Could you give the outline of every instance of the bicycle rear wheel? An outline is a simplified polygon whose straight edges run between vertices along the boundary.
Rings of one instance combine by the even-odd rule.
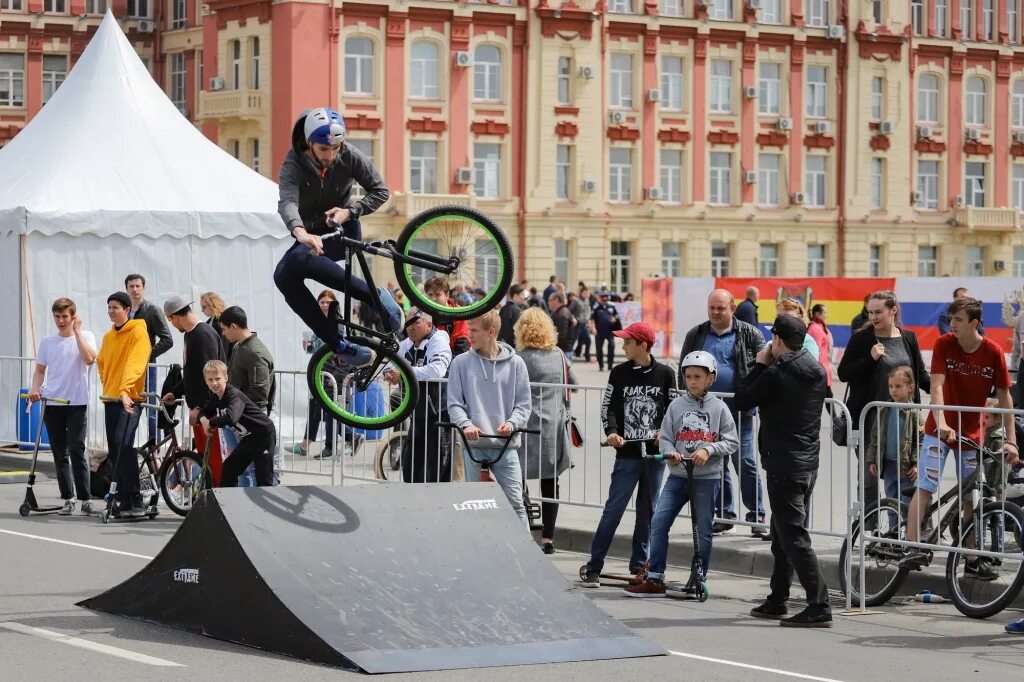
[[[336,356],[333,350],[325,345],[314,353],[307,368],[307,380],[312,397],[338,420],[351,427],[368,430],[380,430],[403,421],[414,408],[418,397],[418,384],[412,369],[405,359],[383,348],[378,340],[366,337],[353,337],[349,340],[369,348],[374,354],[369,364],[358,368],[352,367]],[[389,368],[398,374],[398,381],[394,383],[385,380],[385,372]]]
[[[396,431],[379,446],[375,459],[375,475],[378,480],[390,480],[401,481],[401,455],[408,437],[408,431]]]
[[[966,525],[963,534],[957,538],[957,545],[983,550],[1018,555],[1010,559],[981,558],[978,562],[984,569],[967,572],[968,557],[967,553],[951,552],[947,558],[946,576],[952,602],[961,613],[972,618],[986,618],[998,613],[1011,604],[1024,587],[1024,556],[1020,542],[1024,525],[1024,511],[1014,503],[986,502],[979,514],[976,510],[970,523]],[[976,523],[983,529],[978,535],[973,533]]]
[[[470,319],[496,307],[507,291],[513,276],[514,260],[508,239],[502,229],[482,212],[464,206],[439,206],[415,215],[403,229],[396,243],[398,251],[404,255],[446,259],[454,269],[449,273],[395,261],[396,275],[399,285],[413,305],[426,312],[452,320]],[[456,293],[451,303],[434,301],[419,288],[422,283],[435,276],[443,279],[448,290]]]
[[[202,491],[211,487],[203,471],[202,458],[197,452],[180,450],[164,460],[158,474],[158,481],[162,497],[169,508],[178,516],[186,516],[198,500]]]
[[[858,521],[853,527],[852,544],[842,544],[839,562],[839,577],[841,589],[844,594],[851,593],[853,606],[860,604],[861,572],[865,580],[864,601],[866,606],[878,606],[888,602],[904,583],[909,571],[898,564],[905,554],[903,547],[877,540],[870,540],[865,543],[864,566],[860,564],[859,541],[862,530]],[[906,524],[907,508],[899,500],[886,498],[865,510],[865,526],[876,529],[869,532],[875,536],[906,540]],[[848,584],[845,568],[847,556],[852,550],[852,556],[850,580]]]

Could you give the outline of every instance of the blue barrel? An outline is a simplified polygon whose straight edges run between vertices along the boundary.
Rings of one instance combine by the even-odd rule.
[[[22,388],[19,392],[19,396],[16,404],[17,420],[17,438],[20,450],[29,451],[34,450],[34,444],[41,417],[41,403],[37,402],[32,405],[30,410],[26,411],[28,404],[27,398],[28,388]],[[44,426],[40,443],[40,449],[49,449],[48,436]]]
[[[389,397],[379,382],[373,382],[368,387],[366,391],[356,392],[354,396],[354,410],[356,414],[365,417],[379,417],[388,413],[387,401]],[[352,431],[356,434],[361,434],[368,440],[380,440],[384,433],[383,429],[370,430],[353,427]]]

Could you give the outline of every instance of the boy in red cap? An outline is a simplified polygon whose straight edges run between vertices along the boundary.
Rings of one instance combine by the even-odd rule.
[[[657,361],[649,352],[655,341],[655,332],[647,323],[639,322],[613,333],[624,341],[622,348],[628,360],[613,368],[602,400],[601,415],[608,444],[617,450],[609,490],[602,516],[592,542],[590,559],[580,570],[582,586],[598,588],[605,558],[618,525],[633,493],[637,488],[636,515],[629,571],[635,575],[642,573],[647,559],[651,520],[661,486],[664,463],[642,458],[642,444],[646,445],[647,454],[658,453],[658,438],[665,411],[672,399],[671,393],[676,386],[675,375],[671,368]]]

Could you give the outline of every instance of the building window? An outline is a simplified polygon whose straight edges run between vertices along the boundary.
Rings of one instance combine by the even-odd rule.
[[[667,110],[682,110],[683,70],[683,58],[666,56],[661,58],[661,107]]]
[[[984,276],[984,251],[982,247],[978,246],[965,246],[965,276],[979,277]]]
[[[661,15],[668,16],[679,17],[683,16],[683,0],[661,0]]]
[[[966,98],[965,102],[966,110],[966,123],[974,125],[984,125],[986,122],[986,90],[987,90],[985,81],[979,77],[971,77],[967,79],[966,88]]]
[[[824,27],[828,25],[830,14],[830,0],[807,0],[807,25],[811,27]]]
[[[826,157],[817,155],[806,157],[806,164],[805,181],[806,205],[813,207],[824,207],[826,202]]]
[[[923,34],[923,29],[925,25],[924,4],[923,0],[911,0],[911,21],[913,33],[919,36]]]
[[[935,16],[936,32],[939,37],[946,37],[947,30],[948,4],[949,0],[935,0]]]
[[[24,54],[0,54],[0,106],[19,107],[24,107]]]
[[[875,24],[882,24],[884,15],[883,6],[883,0],[872,0],[872,17]]]
[[[44,104],[49,100],[57,89],[65,79],[67,72],[67,57],[64,55],[44,55],[42,66],[42,100]]]
[[[241,149],[240,140],[235,139],[229,141],[229,146],[230,152],[235,159],[237,160],[241,158]]]
[[[1024,212],[1024,164],[1013,164],[1012,169],[1012,177],[1011,190],[1012,206],[1020,212]]]
[[[623,241],[611,241],[611,275],[610,280],[612,291],[620,293],[628,292],[630,287],[632,271],[631,254],[631,243]]]
[[[572,58],[567,56],[560,56],[558,59],[558,72],[557,89],[558,103],[564,105],[568,105],[572,103],[571,90]]]
[[[570,282],[570,266],[571,262],[570,255],[570,240],[554,239],[554,264],[553,273],[560,282]]]
[[[610,0],[608,7],[610,13],[633,14],[632,0]]]
[[[59,13],[61,14],[66,13],[67,9],[66,0],[45,0],[44,5],[44,11],[48,13]]]
[[[569,200],[571,196],[572,181],[571,164],[572,153],[570,145],[557,145],[556,150],[556,197],[560,200]]]
[[[259,139],[253,137],[250,141],[251,165],[252,169],[259,174],[260,168],[260,146]]]
[[[871,117],[873,121],[878,121],[882,120],[883,116],[884,81],[882,77],[876,76],[872,78],[871,87]]]
[[[937,210],[939,201],[939,170],[937,161],[919,160],[918,164],[917,187],[917,208],[921,210]]]
[[[710,88],[710,111],[718,113],[730,113],[732,109],[732,63],[727,60],[714,59],[711,63]]]
[[[439,49],[436,42],[424,40],[413,42],[411,50],[410,96],[415,98],[434,99],[439,98]]]
[[[628,148],[617,147],[609,150],[609,201],[616,202],[627,202],[631,201],[632,169],[632,150]]]
[[[982,162],[967,162],[965,165],[965,181],[964,198],[966,205],[976,207],[983,207],[986,205],[985,198],[985,164]]]
[[[869,254],[868,273],[869,277],[881,277],[882,265],[881,261],[882,255],[882,245],[869,245]]]
[[[347,148],[356,150],[364,156],[369,161],[373,162],[374,158],[374,141],[371,139],[349,138],[344,141]],[[364,196],[364,188],[355,181],[352,188],[352,197]]]
[[[474,51],[474,99],[486,101],[501,101],[502,66],[500,50],[495,46],[491,45],[480,45]]]
[[[757,201],[760,206],[779,206],[780,186],[780,155],[772,153],[762,153],[758,155],[757,180]]]
[[[758,105],[760,114],[775,115],[780,114],[780,100],[781,68],[779,63],[760,63],[759,68],[759,90]]]
[[[937,276],[938,250],[937,246],[918,246],[918,277],[933,277]]]
[[[374,45],[370,39],[363,37],[351,37],[345,40],[345,82],[344,91],[351,94],[372,95],[374,91]]]
[[[662,249],[661,272],[665,277],[678,277],[682,276],[682,249],[681,244],[675,242],[662,242]]]
[[[1009,42],[1014,43],[1018,42],[1019,15],[1018,4],[1019,0],[1005,0],[1007,15],[1007,33]]]
[[[204,76],[203,55],[203,51],[200,49],[194,51],[195,68],[194,72],[195,78],[195,91],[198,92],[204,90]],[[198,94],[196,94],[196,99],[198,99]],[[147,72],[148,70],[148,63],[147,65]]]
[[[710,156],[709,201],[712,205],[731,205],[731,186],[732,154],[727,152],[712,152]]]
[[[106,13],[109,4],[108,0],[86,0],[85,6],[86,10],[86,14],[93,15],[102,15]],[[7,7],[3,5],[3,9],[7,9]],[[20,6],[20,0],[18,0],[19,4]]]
[[[824,244],[807,244],[807,276],[812,277],[824,277],[826,266],[826,248]]]
[[[884,160],[879,158],[872,158],[870,168],[871,209],[882,209],[884,202]]]
[[[185,54],[181,52],[170,54],[170,97],[172,102],[179,111],[184,115],[188,116],[186,100],[186,65]]]
[[[185,28],[187,19],[186,12],[186,0],[171,0],[171,16],[170,29],[178,29]]]
[[[713,242],[711,246],[712,258],[711,256],[712,276],[717,277],[726,277],[730,276],[731,264],[730,248],[729,244],[717,242]]]
[[[251,89],[256,90],[260,89],[260,62],[261,58],[260,51],[260,41],[258,37],[252,37],[249,42],[250,44],[250,70],[249,77]]]
[[[129,17],[134,18],[149,18],[151,15],[150,4],[150,0],[128,0],[127,5],[127,12]]]
[[[777,277],[779,273],[779,244],[760,244],[759,271],[759,275],[763,277]]]
[[[1013,249],[1013,277],[1024,277],[1024,247],[1015,246]]]
[[[817,66],[812,66],[807,68],[806,97],[806,117],[827,117],[827,77],[828,71],[827,67]]]
[[[989,41],[993,40],[994,34],[994,0],[982,0],[982,19],[983,39]]]
[[[240,40],[229,41],[229,49],[231,56],[231,71],[230,88],[236,90],[240,88],[241,82],[241,44]]]
[[[960,14],[961,18],[960,22],[963,36],[964,39],[971,39],[974,34],[973,28],[974,28],[972,17],[973,4],[973,0],[960,0]]]
[[[610,85],[610,106],[620,108],[631,108],[633,104],[633,55],[622,53],[612,53],[611,58]]]
[[[410,142],[410,191],[414,193],[427,193],[432,194],[437,192],[437,172],[438,162],[437,155],[438,143],[434,141],[414,141]]]
[[[22,0],[0,0],[0,10],[13,11],[22,11]]]
[[[1016,128],[1024,128],[1024,79],[1018,79],[1013,82],[1012,93],[1012,115],[1011,113],[1012,126]]]
[[[758,12],[758,19],[761,23],[770,24],[781,24],[781,4],[782,0],[762,0],[760,8]]]
[[[917,117],[918,121],[926,123],[939,123],[939,84],[938,77],[932,74],[925,73],[920,76],[918,82],[918,102]]]
[[[660,154],[660,187],[663,201],[667,202],[678,203],[682,202],[682,151],[674,149],[661,149]]]
[[[732,0],[716,0],[708,10],[708,16],[710,19],[730,21],[734,19],[733,12],[733,4]]]
[[[500,196],[501,165],[500,156],[500,145],[492,143],[475,143],[474,148],[474,192],[479,198],[496,199]]]

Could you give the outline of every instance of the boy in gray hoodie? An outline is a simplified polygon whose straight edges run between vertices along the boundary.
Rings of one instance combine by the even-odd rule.
[[[450,421],[461,428],[476,457],[482,460],[493,460],[514,430],[526,427],[532,408],[529,378],[525,363],[511,347],[496,338],[501,325],[498,311],[492,310],[468,322],[471,350],[454,358],[450,365],[447,401]],[[521,437],[516,434],[501,459],[489,465],[490,473],[504,492],[512,508],[528,528],[529,522],[523,500],[522,473],[517,452]],[[481,476],[481,464],[473,461],[467,452],[463,452],[466,482],[478,482]],[[495,434],[503,438],[481,438],[481,434]]]
[[[680,367],[685,379],[686,391],[669,405],[662,423],[660,435],[660,451],[667,461],[669,475],[660,494],[652,520],[648,569],[644,581],[624,590],[625,596],[642,598],[663,597],[666,591],[664,577],[667,560],[668,535],[673,522],[685,504],[691,500],[691,515],[696,508],[700,556],[705,574],[709,570],[712,547],[712,525],[715,509],[715,499],[721,482],[724,460],[739,448],[738,434],[733,417],[722,398],[707,395],[717,375],[717,363],[712,355],[704,351],[694,351],[685,356]],[[695,556],[690,577],[691,584],[703,579],[704,575],[697,575]],[[694,465],[692,481],[683,462],[691,457]]]

